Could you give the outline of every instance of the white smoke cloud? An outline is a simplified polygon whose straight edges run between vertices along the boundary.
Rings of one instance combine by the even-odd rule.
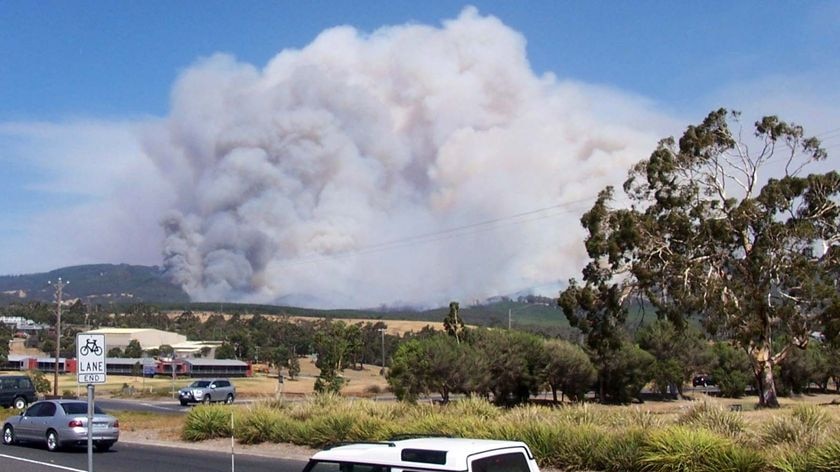
[[[646,101],[614,90],[534,74],[528,63],[525,38],[495,19],[469,8],[440,27],[413,25],[387,27],[366,35],[346,26],[327,30],[301,50],[283,50],[261,70],[225,55],[210,56],[186,70],[174,86],[170,116],[144,131],[144,151],[155,163],[175,195],[173,207],[164,220],[164,257],[167,268],[195,299],[295,303],[321,306],[370,306],[399,303],[430,305],[457,299],[463,302],[560,281],[579,274],[584,255],[579,217],[602,187],[621,183],[630,164],[648,155],[658,138],[679,128]]]

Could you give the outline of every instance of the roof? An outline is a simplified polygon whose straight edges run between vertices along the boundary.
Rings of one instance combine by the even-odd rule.
[[[192,365],[209,366],[228,366],[247,367],[248,364],[245,362],[237,360],[223,359],[204,359],[186,358],[188,359],[183,359],[183,361]]]
[[[106,357],[106,364],[131,365],[139,364],[144,365],[155,365],[156,363],[155,359],[151,358],[122,358]]]
[[[312,456],[313,460],[356,462],[368,464],[387,465],[410,469],[431,468],[443,470],[459,471],[468,470],[468,458],[476,454],[505,449],[513,449],[524,450],[530,460],[533,456],[525,443],[517,441],[508,441],[458,438],[417,438],[396,441],[375,443],[361,443],[339,446],[319,452]],[[404,460],[403,450],[416,450],[438,452],[445,452],[445,463],[431,462],[417,462]]]
[[[145,328],[100,328],[97,329],[86,331],[82,334],[131,334],[143,332],[148,331],[162,331],[157,329]]]

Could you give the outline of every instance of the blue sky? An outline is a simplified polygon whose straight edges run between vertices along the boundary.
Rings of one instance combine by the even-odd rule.
[[[168,109],[168,91],[177,74],[200,57],[225,51],[246,62],[260,66],[282,49],[303,47],[325,28],[348,24],[368,33],[382,26],[414,22],[436,25],[443,19],[456,16],[465,4],[476,5],[481,13],[497,16],[506,24],[525,35],[528,42],[528,56],[535,71],[618,87],[680,109],[730,83],[766,76],[791,75],[824,70],[837,74],[840,39],[838,32],[838,5],[834,2],[769,3],[716,1],[687,3],[660,1],[620,2],[587,1],[567,2],[330,1],[289,2],[279,1],[138,1],[116,2],[82,1],[6,1],[0,10],[2,73],[0,77],[0,120],[39,120],[86,116],[163,115]]]
[[[145,152],[126,129],[170,115],[175,81],[206,58],[223,52],[260,70],[282,50],[305,48],[326,29],[342,25],[353,26],[362,38],[382,27],[418,24],[440,28],[444,20],[457,18],[466,5],[474,5],[482,16],[494,17],[527,40],[527,59],[536,77],[553,74],[558,82],[578,83],[635,104],[629,110],[645,109],[673,126],[651,126],[651,133],[673,132],[719,106],[743,109],[748,120],[769,112],[804,124],[808,131],[824,134],[828,148],[840,146],[837,84],[840,80],[840,5],[836,2],[736,2],[476,1],[470,2],[432,1],[175,1],[4,1],[0,5],[0,210],[6,223],[0,229],[0,274],[47,270],[66,264],[97,262],[159,263],[160,232],[132,227],[122,203],[107,204],[115,192],[137,192],[126,173],[150,171],[147,165],[132,160]],[[100,254],[90,248],[91,235],[75,235],[72,224],[49,233],[49,222],[58,214],[91,220],[78,226],[102,232],[122,227],[121,246],[112,239],[99,241]],[[93,157],[105,144],[118,149],[122,158],[109,163]],[[139,205],[131,210],[149,222],[161,219],[159,203],[154,209]],[[54,248],[61,240],[69,244],[66,252]],[[135,253],[125,248],[144,246]],[[155,198],[138,192],[136,198]],[[610,106],[593,101],[595,108]]]

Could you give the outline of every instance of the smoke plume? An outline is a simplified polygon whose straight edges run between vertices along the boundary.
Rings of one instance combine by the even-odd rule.
[[[164,219],[164,261],[169,272],[196,300],[228,300],[309,305],[370,307],[385,304],[433,305],[459,299],[462,303],[533,287],[545,287],[579,274],[584,255],[579,218],[604,186],[620,184],[630,164],[646,156],[671,124],[644,101],[606,88],[535,74],[528,63],[525,38],[499,21],[470,8],[438,27],[413,24],[383,28],[367,35],[347,26],[328,29],[303,49],[282,51],[261,69],[222,54],[205,58],[182,73],[173,90],[170,116],[145,130],[143,148],[176,194],[174,206]]]

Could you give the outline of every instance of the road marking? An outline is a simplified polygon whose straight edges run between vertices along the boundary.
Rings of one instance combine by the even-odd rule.
[[[50,463],[44,462],[13,456],[2,454],[0,454],[0,458],[6,458],[45,466],[69,471],[74,472],[86,472],[86,471],[70,467],[58,465]]]

